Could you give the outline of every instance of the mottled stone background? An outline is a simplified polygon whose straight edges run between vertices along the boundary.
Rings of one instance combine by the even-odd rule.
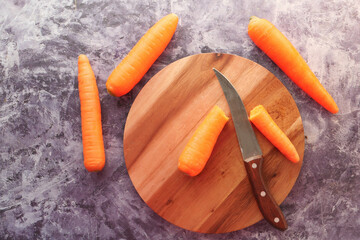
[[[360,181],[359,151],[360,87],[360,2],[356,0],[302,0],[283,0],[265,1],[261,0],[141,1],[106,0],[0,0],[0,239],[222,239],[360,239],[359,191]],[[281,206],[289,224],[289,229],[283,233],[274,229],[264,221],[242,230],[227,234],[213,235],[196,233],[184,230],[169,223],[158,216],[142,201],[132,185],[124,163],[122,138],[126,118],[132,103],[141,89],[153,75],[170,63],[184,57],[203,52],[222,52],[240,55],[261,64],[277,76],[290,91],[298,105],[303,121],[306,138],[306,146],[303,168],[293,189]],[[268,18],[290,39],[337,102],[341,111],[335,115],[330,114],[297,88],[271,60],[252,43],[247,34],[247,24],[251,15]],[[180,20],[176,33],[166,50],[132,92],[121,98],[112,97],[106,92],[105,83],[110,72],[130,50],[147,29],[161,17],[172,12],[179,14]],[[80,117],[77,77],[77,56],[82,53],[88,55],[97,78],[101,100],[104,138],[107,162],[103,171],[99,173],[88,173],[83,166]]]

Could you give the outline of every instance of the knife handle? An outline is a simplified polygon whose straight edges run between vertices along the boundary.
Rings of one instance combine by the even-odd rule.
[[[246,170],[248,174],[252,188],[260,210],[265,220],[266,220],[274,227],[283,231],[287,229],[288,226],[286,221],[281,210],[274,199],[271,195],[268,189],[264,183],[261,172],[263,159],[264,158],[260,157],[245,163]]]

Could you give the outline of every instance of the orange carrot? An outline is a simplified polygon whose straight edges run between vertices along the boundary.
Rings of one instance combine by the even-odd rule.
[[[326,109],[332,113],[337,113],[339,109],[332,97],[321,84],[299,53],[287,38],[271,23],[268,20],[255,17],[251,17],[248,27],[248,33],[250,37],[258,47],[268,55],[282,70],[288,77],[312,98]]]
[[[214,106],[196,130],[187,144],[180,157],[178,161],[178,169],[186,173],[191,176],[196,176],[202,171],[206,164],[209,159],[218,137],[226,123],[229,119],[220,107]]]
[[[262,105],[258,105],[258,106],[251,110],[249,119],[256,127],[286,158],[295,163],[299,161],[299,156],[296,149],[284,132],[281,130],[271,117],[266,110]]]
[[[130,91],[141,79],[165,49],[175,32],[178,21],[178,16],[175,14],[169,14],[161,19],[145,33],[145,34],[138,42],[129,53],[112,72],[107,81],[106,86],[109,93],[117,97],[124,95]]]
[[[105,156],[102,132],[101,117],[101,110],[98,89],[96,83],[96,79],[88,59],[85,55],[80,55],[78,59],[78,82],[81,110],[82,137],[83,143],[84,164],[86,169],[91,172],[94,171],[99,171],[103,169],[105,162]]]

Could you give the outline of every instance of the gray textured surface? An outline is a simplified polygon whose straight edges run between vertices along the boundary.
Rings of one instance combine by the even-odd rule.
[[[252,1],[248,0],[200,1],[154,1],[96,0],[0,0],[0,229],[0,239],[26,238],[77,239],[94,239],[98,237],[105,239],[330,239],[359,239],[360,233],[359,195],[360,176],[359,155],[360,83],[360,4],[358,0]],[[127,114],[136,96],[147,81],[158,71],[173,61],[189,55],[214,51],[236,54],[252,60],[264,66],[276,75],[290,91],[297,103],[303,120],[306,138],[306,147],[303,168],[293,190],[281,206],[289,224],[289,229],[284,232],[279,232],[263,221],[243,230],[227,234],[215,235],[199,234],[181,229],[160,218],[141,200],[132,185],[125,167],[122,148],[123,131]],[[272,21],[290,39],[340,106],[340,112],[335,115],[328,113],[300,90],[252,43],[247,34],[247,22],[252,14]],[[177,31],[168,47],[139,84],[126,96],[119,98],[110,97],[105,90],[106,79],[112,70],[142,35],[156,20],[171,12],[178,14],[180,19]],[[101,100],[104,138],[107,162],[103,171],[99,173],[88,173],[83,166],[79,102],[77,84],[77,56],[81,53],[88,55],[97,78]]]

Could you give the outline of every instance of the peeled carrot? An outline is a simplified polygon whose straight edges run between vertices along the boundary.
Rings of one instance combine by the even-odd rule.
[[[83,146],[84,164],[86,169],[91,172],[94,171],[98,171],[102,170],[105,164],[105,156],[102,132],[101,115],[101,110],[98,89],[96,83],[96,79],[88,59],[85,55],[80,55],[78,59],[78,82],[81,110],[81,116],[82,134]]]
[[[268,55],[282,70],[288,77],[312,98],[326,109],[332,113],[337,113],[339,109],[332,97],[321,84],[300,54],[291,43],[272,23],[265,19],[261,19],[253,16],[250,20],[248,27],[248,33],[250,37],[258,47]]]
[[[262,105],[259,105],[250,111],[250,115],[249,119],[264,136],[289,160],[296,163],[300,159],[296,149],[284,132],[282,131],[274,121],[266,110]]]
[[[212,152],[218,137],[226,123],[229,119],[220,107],[214,106],[196,130],[187,144],[180,157],[178,161],[178,169],[187,174],[191,176],[196,176],[202,171],[206,164]]]
[[[132,49],[129,53],[113,71],[106,82],[106,86],[109,93],[117,97],[124,95],[130,91],[141,79],[165,49],[175,32],[178,21],[178,16],[175,14],[169,14],[161,19],[145,33],[145,34]]]

